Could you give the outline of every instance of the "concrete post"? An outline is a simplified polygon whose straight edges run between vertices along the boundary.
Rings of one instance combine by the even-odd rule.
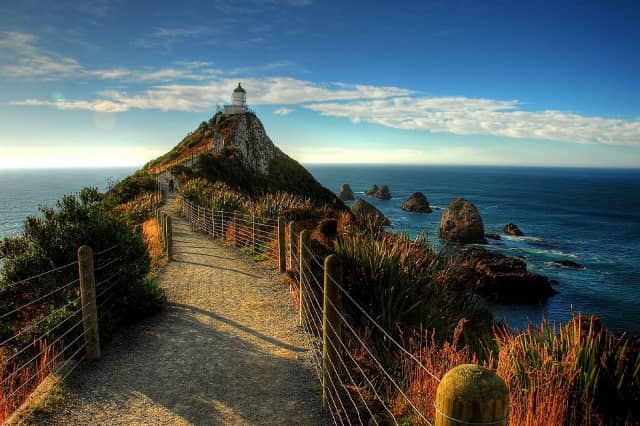
[[[457,426],[463,424],[487,424],[501,426],[508,426],[509,400],[509,393],[504,381],[495,372],[474,364],[462,364],[448,371],[443,377],[437,388],[435,404],[435,426]],[[540,419],[543,423],[545,419]]]

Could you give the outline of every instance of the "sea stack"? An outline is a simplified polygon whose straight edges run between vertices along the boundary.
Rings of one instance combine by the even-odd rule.
[[[342,201],[354,200],[354,197],[353,192],[349,184],[342,184],[341,187],[339,197]]]
[[[374,184],[369,190],[365,191],[365,194],[368,195],[372,196],[376,194],[379,190],[379,188],[378,186]]]
[[[383,185],[375,194],[372,194],[377,198],[383,200],[388,200],[392,198],[389,188],[387,185]]]
[[[475,205],[469,201],[463,198],[457,198],[452,200],[448,207],[443,213],[439,228],[439,235],[448,242],[469,243],[486,243],[483,221]]]
[[[362,222],[370,221],[372,220],[383,225],[387,226],[391,224],[389,220],[374,206],[362,199],[358,199],[351,207],[351,210],[356,219]]]
[[[401,206],[402,210],[410,212],[423,213],[431,213],[432,211],[429,205],[429,203],[426,197],[423,193],[419,192],[415,192],[408,198],[404,202]]]

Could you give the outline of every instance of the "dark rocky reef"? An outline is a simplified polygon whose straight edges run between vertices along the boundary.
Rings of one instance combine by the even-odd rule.
[[[523,233],[517,225],[513,223],[508,223],[510,224],[505,225],[503,230],[505,234],[509,235],[518,236],[523,236],[524,234]]]
[[[352,190],[349,184],[342,184],[341,187],[339,197],[342,201],[354,200],[354,195]]]
[[[443,213],[439,228],[439,235],[448,242],[469,243],[486,243],[483,222],[481,217],[477,209],[474,204],[467,200],[462,198],[457,198],[452,200],[448,207]]]
[[[485,236],[486,238],[494,240],[501,240],[501,238],[499,234],[497,233],[486,233]]]
[[[410,212],[423,213],[431,213],[432,211],[429,205],[429,203],[426,197],[423,193],[419,192],[415,192],[408,198],[404,202],[401,206],[402,210]]]
[[[584,269],[583,265],[577,262],[570,260],[556,260],[552,262],[553,264],[561,267],[575,269]]]
[[[358,221],[362,222],[373,221],[387,226],[391,224],[389,220],[374,206],[362,199],[357,199],[351,207],[351,211]]]
[[[491,301],[504,304],[532,304],[540,302],[557,293],[552,287],[548,277],[527,271],[526,262],[522,259],[510,257],[485,249],[477,247],[463,249],[456,257],[454,261],[461,269],[460,277],[462,282],[472,287],[475,292]]]

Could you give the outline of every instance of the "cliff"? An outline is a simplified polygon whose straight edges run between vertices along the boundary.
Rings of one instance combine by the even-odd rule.
[[[327,204],[334,208],[345,209],[344,204],[330,191],[322,186],[305,168],[274,145],[258,117],[252,113],[238,114],[227,116],[219,112],[207,122],[202,122],[198,128],[186,136],[179,144],[166,154],[147,164],[145,168],[159,167],[177,160],[190,158],[197,153],[197,159],[189,168],[181,167],[176,170],[193,177],[203,177],[212,181],[222,181],[235,188],[250,195],[256,195],[261,193],[283,191],[306,197],[320,204]]]

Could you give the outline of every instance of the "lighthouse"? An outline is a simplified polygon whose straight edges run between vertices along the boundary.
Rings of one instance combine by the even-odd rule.
[[[241,87],[241,83],[238,83],[238,86],[233,90],[231,98],[231,105],[224,105],[224,114],[226,115],[241,114],[247,112],[246,93],[245,89]]]

